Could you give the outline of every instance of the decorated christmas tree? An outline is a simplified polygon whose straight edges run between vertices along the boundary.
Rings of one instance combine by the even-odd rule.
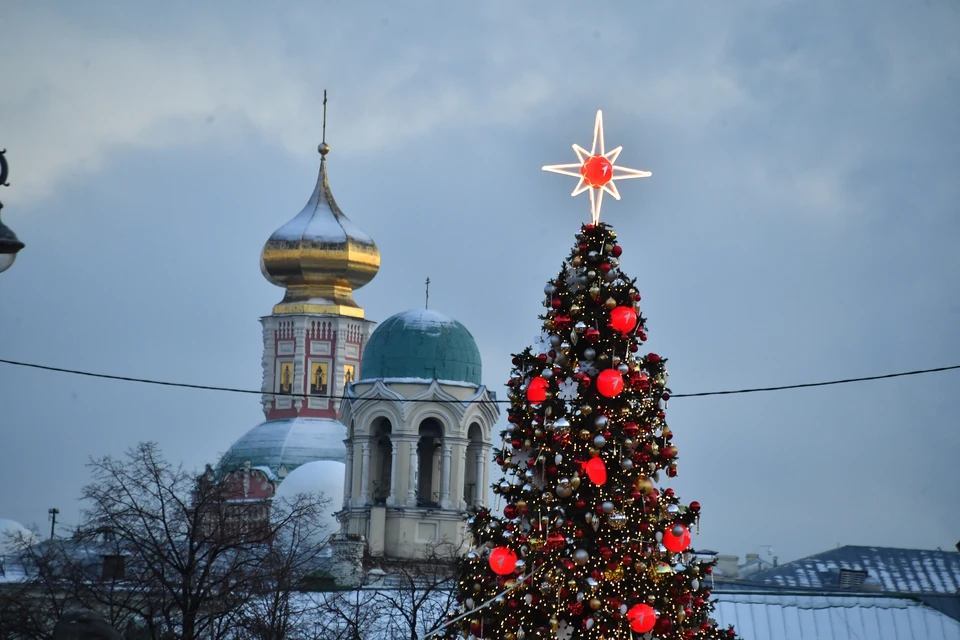
[[[510,640],[657,638],[676,640],[736,637],[733,629],[719,629],[710,617],[710,564],[698,562],[691,548],[691,530],[699,525],[700,504],[682,502],[672,489],[657,487],[663,478],[676,476],[678,452],[665,413],[668,396],[666,358],[642,348],[647,336],[637,283],[619,268],[622,251],[613,228],[598,221],[603,193],[619,198],[614,180],[647,176],[651,173],[615,166],[620,147],[607,153],[603,146],[602,115],[598,111],[592,150],[573,145],[579,162],[543,168],[579,178],[574,195],[589,190],[593,222],[582,227],[558,275],[546,284],[541,343],[514,356],[509,388],[508,424],[495,457],[505,476],[492,489],[505,504],[502,517],[481,510],[468,521],[473,546],[461,563],[458,590],[459,610],[452,612],[445,636]]]

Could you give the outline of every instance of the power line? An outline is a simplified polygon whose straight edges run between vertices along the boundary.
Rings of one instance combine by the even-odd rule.
[[[269,395],[280,397],[316,398],[325,399],[352,399],[347,396],[326,396],[302,393],[282,392],[266,392],[258,390],[165,381],[97,373],[3,359],[0,359],[0,363],[11,365],[80,376],[173,387],[244,394]],[[819,387],[902,377],[960,369],[960,364],[941,367],[845,379],[767,387],[676,394],[672,394],[670,399],[742,394]],[[478,403],[503,404],[510,404],[510,400],[477,400]],[[458,400],[433,400],[438,403],[462,403]]]

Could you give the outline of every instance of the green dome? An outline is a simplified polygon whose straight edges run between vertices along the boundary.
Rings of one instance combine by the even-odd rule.
[[[363,354],[361,370],[363,379],[396,378],[432,379],[465,382],[481,386],[481,360],[478,348],[471,334],[461,323],[438,312],[424,309],[407,311],[392,316],[379,325],[368,340]]]

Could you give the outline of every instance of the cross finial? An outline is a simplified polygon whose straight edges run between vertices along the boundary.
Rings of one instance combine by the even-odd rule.
[[[322,137],[322,141],[318,148],[319,153],[324,156],[331,150],[325,139],[326,126],[327,96],[327,91],[324,89],[323,108]]]
[[[429,291],[430,279],[431,278],[427,277],[425,283],[426,288],[425,307],[427,310],[429,307]]]

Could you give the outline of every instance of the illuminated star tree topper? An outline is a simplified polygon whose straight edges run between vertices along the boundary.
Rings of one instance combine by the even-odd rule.
[[[621,197],[615,184],[615,180],[649,177],[653,174],[649,171],[640,170],[617,166],[615,162],[622,150],[622,146],[617,147],[609,152],[605,151],[602,111],[598,110],[596,116],[593,143],[589,151],[577,144],[571,145],[579,161],[575,163],[543,166],[542,170],[579,178],[578,182],[571,195],[575,196],[589,190],[593,224],[598,223],[602,204],[603,192],[608,193],[618,201]]]

